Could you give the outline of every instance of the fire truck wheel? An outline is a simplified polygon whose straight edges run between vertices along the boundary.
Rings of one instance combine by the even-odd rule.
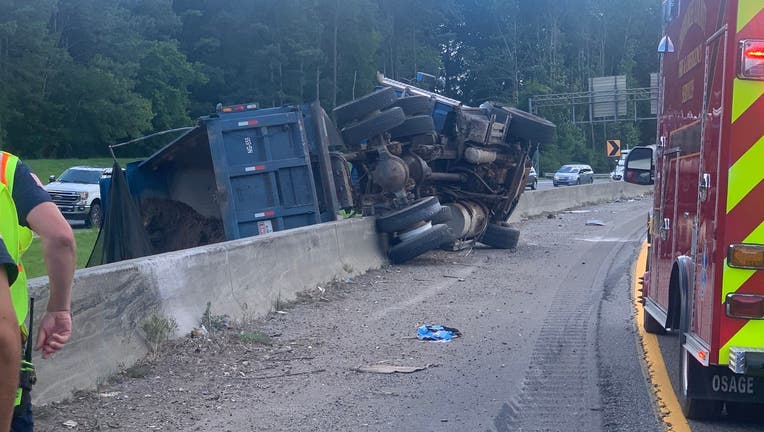
[[[381,134],[401,124],[405,121],[405,116],[399,107],[393,107],[351,125],[342,129],[342,133],[343,139],[347,145],[352,146],[359,144],[360,142]]]
[[[679,403],[686,418],[696,420],[713,420],[720,416],[723,405],[723,401],[699,399],[688,397],[688,385],[693,375],[700,373],[699,368],[704,367],[692,356],[684,349],[683,344],[685,338],[680,334],[679,340],[680,360],[680,373],[681,387],[677,395]]]
[[[344,127],[354,120],[362,119],[370,114],[390,106],[398,99],[395,91],[392,87],[387,87],[336,107],[333,111],[337,125],[340,128]]]
[[[408,96],[397,99],[394,105],[402,108],[404,112],[407,116],[413,116],[423,114],[430,115],[434,108],[435,101],[429,97],[420,95]]]
[[[646,332],[652,334],[665,334],[666,332],[662,325],[645,310],[643,308],[643,327]]]
[[[407,118],[405,122],[389,131],[392,139],[410,136],[432,133],[434,130],[434,123],[433,118],[429,115],[420,115]]]
[[[377,230],[384,233],[392,233],[401,231],[419,222],[431,220],[441,207],[437,197],[431,196],[417,200],[412,204],[401,209],[396,210],[377,217],[376,222]]]
[[[483,235],[479,240],[481,242],[489,246],[500,249],[512,249],[516,248],[519,238],[519,230],[511,227],[505,222],[500,224],[494,223],[489,223]]]
[[[395,264],[406,262],[426,252],[439,247],[451,240],[453,236],[450,230],[446,225],[435,225],[424,231],[395,245],[390,249],[389,254],[390,261]]]

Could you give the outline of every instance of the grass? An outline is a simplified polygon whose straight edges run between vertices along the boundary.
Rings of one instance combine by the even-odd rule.
[[[23,160],[44,184],[47,180],[50,175],[58,176],[67,168],[80,165],[100,167],[111,167],[114,159],[108,158],[93,158],[91,159],[33,159]],[[74,227],[74,233],[77,245],[77,269],[84,268],[93,248],[99,231],[94,228],[89,229]],[[29,278],[43,276],[47,274],[44,261],[41,242],[39,238],[35,238],[22,259]],[[129,162],[139,160],[136,158],[117,158],[122,168]]]
[[[23,258],[23,263],[29,279],[47,275],[47,273],[42,252],[42,246],[40,238],[35,238]],[[84,268],[92,250],[98,234],[98,229],[94,228],[75,228],[74,233],[77,245],[77,269]]]
[[[109,158],[93,158],[91,159],[35,159],[23,160],[40,179],[45,184],[51,174],[57,177],[67,168],[80,165],[109,168],[113,166],[113,159]],[[136,158],[119,158],[117,159],[123,169],[127,163],[140,159]]]

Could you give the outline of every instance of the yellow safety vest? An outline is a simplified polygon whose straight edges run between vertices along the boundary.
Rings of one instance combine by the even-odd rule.
[[[26,282],[27,278],[21,259],[23,254],[31,244],[32,238],[32,232],[29,228],[19,225],[16,207],[12,197],[13,186],[15,173],[19,158],[7,152],[0,152],[0,234],[10,255],[18,266],[18,276],[15,282],[10,286],[12,302],[22,334],[26,335],[26,330],[24,324],[28,311],[28,294]],[[20,405],[22,398],[22,388],[18,388],[14,406]],[[22,369],[34,371],[33,365],[22,359]]]
[[[18,319],[19,325],[23,328],[28,312],[27,276],[22,263],[22,256],[32,242],[33,235],[31,229],[19,225],[16,207],[12,197],[13,186],[15,173],[19,158],[7,152],[0,152],[0,232],[10,255],[18,265],[18,277],[11,287],[11,296],[14,309]]]

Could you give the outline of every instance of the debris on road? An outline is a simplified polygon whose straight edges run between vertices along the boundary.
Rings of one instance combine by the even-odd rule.
[[[208,331],[204,325],[203,324],[198,328],[193,328],[190,333],[190,337],[193,338],[205,337],[209,335]]]
[[[427,340],[447,342],[454,338],[461,336],[461,332],[456,328],[446,327],[439,325],[423,325],[418,329],[417,334],[418,339],[423,340]]]
[[[604,226],[606,225],[603,221],[599,220],[587,220],[586,222],[586,226]]]
[[[365,366],[354,369],[358,372],[386,374],[399,373],[412,373],[438,366],[435,364],[427,364],[423,366],[402,366],[383,364],[374,364]]]

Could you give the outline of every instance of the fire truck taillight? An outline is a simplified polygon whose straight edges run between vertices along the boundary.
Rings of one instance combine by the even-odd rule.
[[[738,74],[740,78],[755,80],[764,80],[764,40],[742,40],[740,43],[740,50],[741,54],[740,69]]]
[[[749,294],[734,294],[728,294],[725,301],[726,310],[726,314],[728,317],[745,319],[764,319],[764,296]]]
[[[735,268],[756,269],[764,269],[764,245],[752,244],[731,244],[728,249],[727,260],[727,264],[731,267]]]

